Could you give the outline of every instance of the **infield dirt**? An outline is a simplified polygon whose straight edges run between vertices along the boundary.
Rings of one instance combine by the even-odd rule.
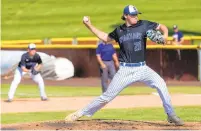
[[[137,130],[135,129],[140,130],[144,129],[151,130],[179,130],[196,130],[201,129],[201,123],[197,122],[189,122],[184,124],[186,125],[182,126],[176,126],[172,124],[162,121],[135,121],[117,120],[100,120],[96,119],[98,120],[82,120],[74,122],[69,122],[67,123],[63,121],[50,121],[33,123],[21,124],[2,125],[2,130],[95,130]]]

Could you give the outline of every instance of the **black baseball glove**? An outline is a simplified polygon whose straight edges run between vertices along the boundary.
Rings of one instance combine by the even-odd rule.
[[[33,69],[31,71],[32,75],[37,75],[39,72],[40,71],[36,71],[35,68],[31,68]]]
[[[148,30],[146,33],[148,38],[152,41],[158,44],[165,44],[165,40],[164,40],[163,36],[160,31],[152,30]]]

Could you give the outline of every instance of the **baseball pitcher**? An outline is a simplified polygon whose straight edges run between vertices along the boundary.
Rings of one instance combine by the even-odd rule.
[[[28,73],[30,75],[34,82],[36,82],[38,84],[40,91],[41,100],[44,101],[48,100],[45,92],[45,88],[43,79],[39,71],[40,71],[42,65],[42,61],[40,56],[36,53],[36,45],[32,43],[28,45],[28,51],[22,55],[21,60],[19,63],[18,67],[15,71],[14,78],[11,84],[10,89],[8,93],[8,98],[7,102],[12,102],[16,89],[21,80],[22,76]]]
[[[146,38],[149,37],[153,42],[164,44],[168,36],[168,30],[166,26],[162,24],[157,23],[146,20],[138,20],[138,14],[141,14],[135,6],[129,5],[124,8],[122,19],[126,22],[115,29],[115,30],[108,34],[104,32],[99,30],[91,24],[89,17],[84,17],[83,22],[89,30],[93,33],[100,39],[106,42],[110,42],[110,41],[114,40],[119,43],[120,49],[119,55],[120,67],[118,71],[115,75],[108,87],[107,91],[97,98],[84,108],[73,113],[69,115],[64,119],[67,121],[74,121],[78,119],[83,116],[91,116],[103,107],[112,100],[125,88],[131,84],[135,82],[142,82],[152,88],[155,88],[158,92],[162,101],[164,108],[168,118],[168,121],[177,125],[183,125],[183,121],[176,115],[172,106],[170,96],[165,82],[156,72],[146,65],[145,59],[146,57]],[[160,30],[163,34],[159,33]]]

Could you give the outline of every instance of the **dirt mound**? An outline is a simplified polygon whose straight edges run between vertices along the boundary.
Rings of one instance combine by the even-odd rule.
[[[19,130],[94,130],[92,129],[101,130],[126,130],[144,129],[151,130],[171,130],[177,130],[175,129],[184,130],[201,129],[201,122],[189,122],[184,124],[186,125],[182,126],[176,126],[163,121],[135,121],[111,120],[100,120],[96,119],[98,120],[81,120],[74,122],[70,122],[66,123],[63,121],[50,121],[34,123],[19,124],[3,125],[2,126],[2,130],[14,130],[12,129]]]

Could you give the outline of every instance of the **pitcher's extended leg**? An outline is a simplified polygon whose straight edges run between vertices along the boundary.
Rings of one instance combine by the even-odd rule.
[[[163,103],[163,106],[168,116],[168,122],[173,123],[176,125],[183,125],[184,123],[175,113],[171,103],[171,99],[165,82],[157,73],[147,66],[145,66],[143,81],[149,86],[153,88],[156,88],[158,92]]]
[[[145,70],[144,71],[145,73],[143,78],[143,82],[144,82],[149,86],[153,88],[156,88],[158,93],[159,94],[162,101],[163,102],[163,106],[166,112],[167,113],[169,114],[174,112],[174,110],[171,104],[171,100],[166,84],[164,80],[153,70],[147,66],[145,66]]]
[[[86,107],[82,110],[81,109],[81,113],[82,115],[91,116],[97,111],[104,106],[109,102],[115,98],[124,88],[133,82],[132,77],[129,73],[129,69],[128,71],[126,67],[124,67],[120,69],[116,74],[109,85],[107,91],[101,95],[101,96],[97,98]]]
[[[129,67],[121,67],[115,75],[108,87],[107,91],[93,101],[84,108],[81,110],[72,114],[71,114],[64,119],[67,121],[73,121],[78,119],[79,117],[84,116],[91,116],[96,112],[103,107],[109,102],[112,100],[126,87],[138,79],[138,77],[136,77],[136,80],[133,79],[133,74]]]

